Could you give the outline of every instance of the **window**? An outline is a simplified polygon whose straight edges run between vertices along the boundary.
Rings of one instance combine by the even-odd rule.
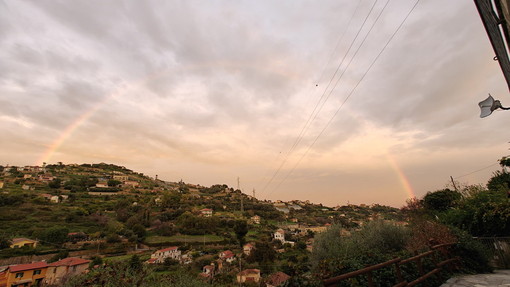
[[[24,273],[22,272],[18,273],[16,273],[15,278],[22,278]]]
[[[41,270],[34,270],[33,275],[37,275],[41,274]]]
[[[76,264],[74,267],[73,265],[72,271],[75,272],[77,267]]]

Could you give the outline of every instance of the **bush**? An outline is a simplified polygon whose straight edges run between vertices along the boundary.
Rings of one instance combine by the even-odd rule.
[[[461,271],[465,273],[484,273],[493,272],[492,268],[489,264],[489,260],[491,255],[490,251],[480,242],[474,239],[471,235],[466,232],[456,228],[452,228],[452,232],[455,234],[458,239],[458,243],[453,251],[455,256],[459,256],[461,259]]]
[[[337,225],[331,226],[327,231],[317,235],[315,239],[314,248],[311,257],[312,268],[325,277],[330,277],[364,268],[365,266],[381,263],[394,258],[407,255],[405,248],[407,240],[410,236],[410,232],[406,228],[397,226],[381,221],[374,221],[369,223],[361,230],[353,233],[351,237],[340,237],[341,226]],[[395,276],[392,268],[384,268],[379,271],[374,273],[374,282],[387,282],[392,285],[395,284]],[[362,286],[367,284],[365,277],[359,276],[352,282],[345,282],[349,287],[352,284]]]

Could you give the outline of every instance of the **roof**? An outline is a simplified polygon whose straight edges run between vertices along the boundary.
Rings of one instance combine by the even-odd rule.
[[[273,286],[277,286],[283,283],[289,279],[290,277],[290,276],[282,272],[277,272],[269,276],[267,283]]]
[[[178,247],[174,246],[170,247],[164,249],[158,250],[155,252],[165,252],[178,249]]]
[[[204,209],[199,210],[201,211],[214,211],[212,209],[204,208]]]
[[[28,270],[45,268],[49,266],[48,265],[46,262],[41,261],[39,262],[32,263],[26,264],[21,264],[17,265],[9,266],[9,271],[11,272],[15,272]]]
[[[248,243],[243,246],[244,247],[252,248],[255,246],[250,243]]]
[[[157,258],[151,258],[147,260],[147,263],[155,263],[157,260]]]
[[[223,253],[223,257],[225,258],[229,258],[234,256],[234,253],[232,251],[228,250],[221,252]]]
[[[256,274],[260,274],[260,270],[258,269],[246,269],[238,273],[238,275],[245,275]]]
[[[55,267],[60,266],[72,266],[86,264],[88,264],[92,261],[84,259],[75,257],[70,257],[54,262],[48,265],[49,266]]]
[[[13,244],[24,241],[37,242],[37,241],[25,238],[14,238],[11,240],[12,244]]]

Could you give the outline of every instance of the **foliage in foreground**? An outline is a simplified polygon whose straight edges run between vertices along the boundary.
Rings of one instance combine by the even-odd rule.
[[[98,286],[105,287],[125,287],[129,286],[148,287],[168,287],[172,286],[193,287],[202,287],[205,283],[189,272],[180,271],[169,274],[163,274],[155,272],[151,267],[141,263],[138,258],[133,256],[128,262],[115,262],[92,269],[89,273],[73,277],[64,284],[64,287]],[[217,285],[208,285],[211,286],[219,286]]]

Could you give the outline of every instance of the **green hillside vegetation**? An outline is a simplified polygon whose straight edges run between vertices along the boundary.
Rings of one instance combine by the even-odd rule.
[[[197,277],[204,266],[216,260],[220,251],[231,250],[240,256],[244,242],[249,242],[256,248],[249,256],[243,255],[239,260],[243,268],[258,268],[264,277],[279,270],[291,276],[289,286],[320,286],[323,279],[398,257],[404,258],[429,249],[431,244],[459,242],[454,252],[462,258],[462,272],[484,272],[492,270],[489,264],[490,253],[472,236],[510,236],[510,208],[508,197],[510,177],[504,170],[495,172],[486,186],[467,186],[458,190],[448,189],[429,192],[421,199],[410,199],[402,210],[380,205],[350,205],[330,207],[303,201],[280,202],[260,201],[223,184],[206,187],[182,182],[168,182],[154,179],[123,167],[109,164],[65,165],[61,163],[42,167],[0,167],[0,181],[3,185],[0,194],[0,259],[26,255],[50,255],[54,261],[76,252],[108,264],[87,274],[71,278],[66,286],[131,286],[195,286],[204,283]],[[140,263],[148,259],[154,249],[175,246],[192,258],[192,263],[184,266],[173,260],[150,266]],[[235,286],[235,274],[240,271],[236,263],[227,267],[208,282],[216,286]],[[38,248],[9,248],[9,240],[15,237],[38,239]],[[391,269],[376,273],[374,278],[375,282],[390,282],[393,275]],[[286,243],[272,240],[272,234],[279,228],[284,228]],[[410,268],[403,271],[407,279],[417,278],[417,270]],[[446,273],[427,283],[432,285],[440,283],[450,275]],[[261,224],[255,224],[251,218],[260,215]],[[212,216],[204,216],[203,209],[212,209]],[[356,278],[357,285],[364,285],[366,278]],[[313,241],[313,252],[308,251]],[[151,249],[137,250],[144,246]]]

